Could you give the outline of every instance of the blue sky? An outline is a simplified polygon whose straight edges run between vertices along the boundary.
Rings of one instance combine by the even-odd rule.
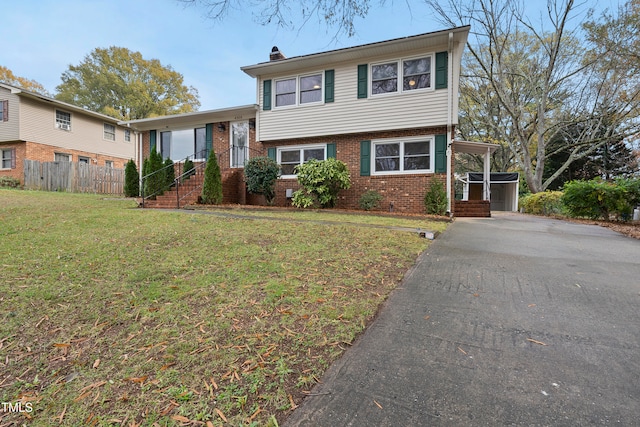
[[[306,54],[439,30],[443,28],[423,1],[388,0],[384,7],[374,6],[365,20],[357,20],[357,34],[352,38],[342,34],[336,41],[334,31],[312,20],[299,30],[259,25],[251,14],[259,10],[234,10],[222,23],[204,19],[202,9],[184,6],[176,0],[22,0],[7,2],[2,6],[3,24],[0,28],[0,39],[4,41],[0,51],[0,64],[9,68],[15,75],[38,81],[52,94],[60,81],[60,76],[71,65],[78,65],[93,49],[118,46],[141,52],[145,59],[158,59],[164,65],[169,65],[184,76],[185,84],[195,87],[199,92],[202,110],[222,108],[255,103],[255,81],[240,70],[241,66],[267,61],[272,46],[276,45],[288,57]],[[600,2],[611,5],[613,1]]]

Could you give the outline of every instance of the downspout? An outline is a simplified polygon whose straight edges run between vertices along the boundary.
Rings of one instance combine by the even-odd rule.
[[[452,151],[451,147],[453,142],[452,138],[453,104],[453,89],[454,85],[453,74],[453,32],[449,32],[448,53],[448,69],[449,75],[448,94],[447,131],[447,139],[446,162],[446,180],[447,202],[447,211],[451,217],[452,215],[452,204],[451,189],[452,184],[451,179],[452,171],[451,169]]]

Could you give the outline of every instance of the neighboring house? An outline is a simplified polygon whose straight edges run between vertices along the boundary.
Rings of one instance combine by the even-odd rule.
[[[481,144],[452,141],[458,118],[458,92],[461,58],[470,27],[466,26],[436,32],[296,57],[287,58],[274,46],[268,62],[242,67],[242,71],[256,79],[257,104],[248,106],[127,122],[133,129],[142,132],[139,151],[144,159],[153,147],[176,162],[204,147],[217,153],[222,171],[225,203],[243,203],[247,201],[242,183],[242,167],[245,160],[256,155],[268,155],[281,165],[282,174],[277,183],[275,204],[281,206],[289,205],[292,192],[299,188],[294,167],[311,159],[323,160],[332,157],[347,163],[351,177],[352,188],[340,192],[337,208],[357,209],[360,196],[368,190],[375,190],[383,196],[382,209],[418,213],[424,212],[424,196],[433,180],[441,180],[453,197],[453,151],[490,152]]]
[[[132,130],[119,124],[117,119],[97,113],[10,85],[0,83],[0,151],[2,162],[0,166],[0,175],[12,177],[23,181],[23,171],[24,160],[36,160],[42,162],[82,162],[94,165],[118,168],[122,168],[129,159],[135,158],[135,138]]]

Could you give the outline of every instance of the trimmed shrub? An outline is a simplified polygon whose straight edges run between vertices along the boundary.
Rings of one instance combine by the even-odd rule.
[[[563,212],[563,206],[562,199],[563,193],[559,191],[544,191],[546,192],[530,193],[520,198],[519,203],[523,211],[523,212],[536,215],[543,215],[547,216],[551,215],[560,214]]]
[[[564,193],[562,201],[569,215],[575,217],[585,217],[591,219],[597,219],[610,220],[613,215],[618,219],[624,219],[630,215],[633,210],[630,198],[627,197],[627,190],[624,185],[603,181],[598,179],[587,181],[580,180],[568,182],[564,186]]]
[[[175,173],[174,162],[170,158],[166,158],[163,164],[165,181],[164,179],[165,186],[164,184],[164,189],[168,189],[174,185],[175,177]]]
[[[244,168],[244,175],[247,186],[247,190],[251,193],[264,195],[266,201],[268,205],[272,205],[275,197],[275,184],[277,179],[280,174],[280,168],[276,161],[268,157],[259,156],[249,159]]]
[[[135,163],[132,159],[127,162],[125,168],[125,172],[124,193],[126,197],[138,197],[140,191],[139,174]]]
[[[314,159],[300,165],[295,168],[297,175],[298,182],[303,188],[297,191],[293,195],[292,204],[296,207],[308,208],[318,204],[323,208],[330,208],[334,207],[337,201],[338,192],[342,189],[348,189],[351,185],[349,172],[345,163],[334,158],[330,158],[322,161]]]
[[[201,196],[201,202],[204,204],[220,204],[223,198],[221,172],[217,161],[217,157],[214,151],[212,150],[207,161],[207,164],[205,168],[205,173],[203,186]]]
[[[0,187],[11,188],[18,188],[20,185],[20,180],[16,178],[8,176],[0,176]]]
[[[448,202],[447,193],[442,182],[440,180],[432,179],[430,185],[429,190],[425,194],[424,199],[424,203],[427,214],[438,215],[446,215]]]
[[[146,178],[144,184],[144,189],[145,197],[154,197],[157,195],[162,194],[165,183],[165,173],[160,171],[163,166],[163,162],[161,154],[154,149],[151,152],[149,157],[143,164],[143,171]]]
[[[187,179],[195,174],[195,167],[193,161],[190,159],[188,159],[184,162],[183,167],[183,179]]]
[[[374,190],[369,190],[364,193],[361,196],[358,203],[359,203],[360,208],[367,211],[378,208],[383,197],[381,194]]]

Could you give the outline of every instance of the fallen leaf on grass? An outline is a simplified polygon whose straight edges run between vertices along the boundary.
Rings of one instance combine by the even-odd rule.
[[[94,369],[98,368],[98,367],[100,364],[100,359],[96,359],[93,364],[92,366]]]
[[[291,404],[291,408],[292,410],[297,408],[298,407],[295,403],[293,399],[291,394],[289,394],[289,397],[288,395]]]
[[[175,415],[171,416],[171,420],[172,418],[173,420],[185,423],[189,423],[191,421],[189,418],[179,415]]]
[[[129,381],[137,383],[143,383],[149,377],[147,376],[143,376],[141,377],[129,377],[125,378],[125,381]]]
[[[228,421],[223,413],[217,408],[215,408],[215,411],[225,423],[228,422]]]
[[[540,341],[529,338],[527,338],[527,342],[528,341],[532,343],[544,346],[545,346],[549,345],[545,343]]]

